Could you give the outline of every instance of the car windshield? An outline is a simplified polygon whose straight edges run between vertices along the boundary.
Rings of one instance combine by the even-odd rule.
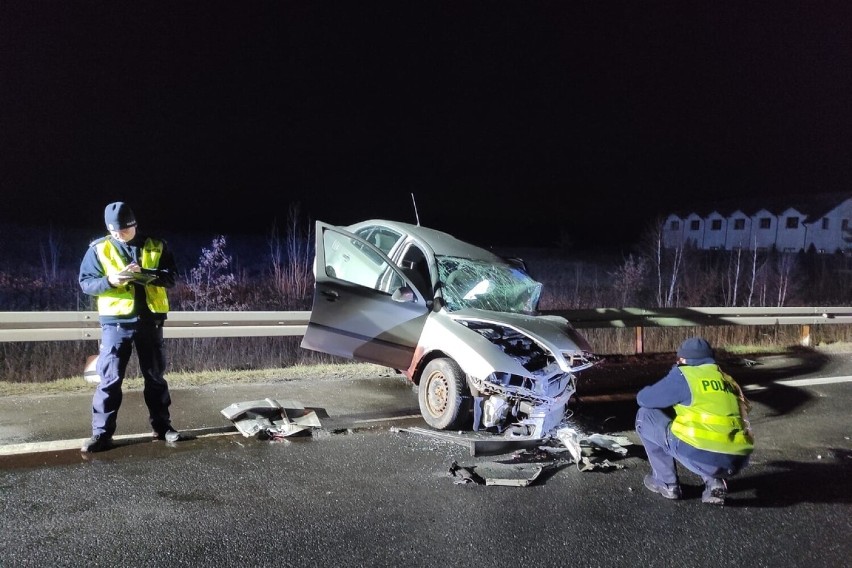
[[[542,286],[522,270],[509,264],[496,264],[488,261],[446,256],[437,256],[438,271],[446,307],[450,312],[468,308],[475,308],[493,311],[519,313],[533,313],[537,308]]]

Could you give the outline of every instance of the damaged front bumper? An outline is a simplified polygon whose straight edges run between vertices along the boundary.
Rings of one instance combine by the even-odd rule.
[[[474,430],[492,428],[511,436],[535,438],[542,438],[559,425],[564,417],[567,403],[576,390],[574,374],[567,373],[553,379],[551,384],[560,385],[560,393],[556,396],[548,396],[537,393],[527,388],[517,386],[498,380],[495,373],[492,380],[480,380],[470,377],[471,388],[478,394],[474,396]]]
[[[494,365],[493,370],[483,378],[468,373],[468,383],[474,398],[474,429],[493,429],[511,436],[539,438],[544,437],[561,423],[569,400],[576,390],[575,373],[595,365],[600,359],[587,351],[588,346],[581,338],[572,336],[573,329],[566,321],[513,315],[504,317],[511,321],[499,321],[470,317],[458,317],[456,321],[485,339],[500,353],[503,358],[493,357],[489,359]]]

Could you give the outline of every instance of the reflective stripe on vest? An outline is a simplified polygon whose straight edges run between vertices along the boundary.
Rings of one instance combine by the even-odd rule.
[[[676,416],[671,427],[672,434],[681,440],[699,449],[734,455],[748,455],[753,449],[753,441],[741,414],[738,395],[739,391],[731,377],[724,373],[714,363],[695,367],[687,366],[680,367],[692,395],[691,405],[675,405]]]
[[[125,284],[106,291],[99,295],[97,302],[99,315],[119,316],[132,314],[134,309],[134,295],[133,284]],[[117,248],[110,239],[105,239],[95,245],[97,255],[107,276],[120,272],[125,267],[125,262]],[[156,313],[168,313],[169,307],[166,288],[149,284],[144,286],[146,294],[146,302],[151,312]],[[148,237],[143,245],[142,256],[140,260],[140,266],[145,269],[157,269],[163,250],[163,242]]]

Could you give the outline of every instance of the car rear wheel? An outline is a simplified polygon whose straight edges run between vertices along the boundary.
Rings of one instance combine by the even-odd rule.
[[[455,361],[445,358],[439,358],[428,363],[424,369],[418,388],[418,396],[421,413],[425,420],[431,427],[441,430],[463,428],[470,417],[470,402],[464,374]]]

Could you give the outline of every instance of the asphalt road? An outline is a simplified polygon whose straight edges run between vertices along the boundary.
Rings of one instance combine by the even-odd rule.
[[[176,444],[143,442],[130,437],[114,450],[84,459],[76,448],[3,456],[0,460],[0,564],[4,566],[468,566],[813,566],[848,566],[852,548],[848,536],[852,527],[852,447],[849,414],[852,383],[804,384],[767,381],[749,387],[758,446],[750,467],[731,483],[728,504],[721,508],[701,504],[699,478],[684,473],[685,500],[669,502],[641,486],[648,467],[640,446],[630,445],[627,457],[597,450],[595,459],[608,459],[624,469],[580,471],[575,465],[559,462],[528,488],[461,484],[449,472],[451,463],[482,468],[495,461],[510,461],[511,455],[472,456],[464,446],[397,429],[424,425],[419,418],[404,418],[417,404],[408,386],[383,377],[372,383],[340,381],[325,387],[290,382],[265,387],[276,398],[298,399],[324,409],[323,428],[306,437],[271,442],[198,428],[196,438]],[[588,402],[574,407],[574,422],[585,430],[635,437],[632,428],[634,402]],[[849,375],[847,353],[798,375],[784,374],[784,381]],[[230,395],[220,391],[175,393],[176,405],[191,394],[217,405]],[[0,401],[5,431],[9,432],[7,408],[21,406],[21,400]],[[130,410],[136,403],[132,395],[125,403]]]

